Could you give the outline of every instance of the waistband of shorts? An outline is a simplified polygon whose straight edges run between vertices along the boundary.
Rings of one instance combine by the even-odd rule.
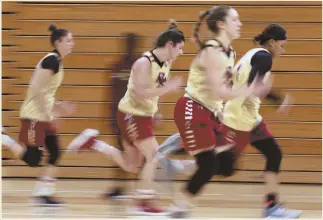
[[[191,96],[186,92],[184,95],[184,97],[188,98],[192,100],[198,104],[202,106],[209,111],[216,115],[217,115],[218,112],[222,112],[221,110],[217,109],[213,109],[206,106],[199,101],[194,98]]]

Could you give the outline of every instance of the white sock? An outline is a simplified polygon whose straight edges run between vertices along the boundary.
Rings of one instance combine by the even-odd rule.
[[[50,196],[54,194],[55,192],[55,178],[47,177],[41,177],[36,183],[34,188],[33,191],[32,195],[37,197],[38,196]]]

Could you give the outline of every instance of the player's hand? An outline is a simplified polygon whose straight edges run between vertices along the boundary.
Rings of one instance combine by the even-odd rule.
[[[161,113],[157,112],[153,117],[153,122],[154,126],[158,126],[157,127],[161,125],[161,120],[163,119],[163,115]]]
[[[269,78],[265,80],[259,79],[256,77],[252,84],[252,94],[258,97],[262,98],[266,96],[270,91],[272,87],[273,82],[273,78],[271,77],[267,77]]]
[[[291,109],[292,105],[293,104],[295,99],[291,96],[292,95],[287,94],[284,99],[283,103],[281,104],[277,110],[277,113],[284,114],[285,114],[289,113],[290,109]]]
[[[158,121],[162,120],[163,116],[161,113],[157,112],[153,117],[154,120]]]
[[[50,120],[48,128],[50,132],[54,133],[55,134],[56,134],[58,130],[61,126],[61,121],[60,121],[56,119],[51,121]]]
[[[58,106],[56,113],[56,117],[68,116],[75,112],[76,106],[75,104],[69,101],[63,101],[59,103]]]
[[[222,111],[218,111],[214,112],[214,114],[215,118],[219,118],[217,119],[221,122],[223,122],[224,116]]]
[[[170,90],[175,90],[179,88],[183,83],[183,81],[182,77],[173,77],[175,78],[171,79],[165,83],[165,86]]]

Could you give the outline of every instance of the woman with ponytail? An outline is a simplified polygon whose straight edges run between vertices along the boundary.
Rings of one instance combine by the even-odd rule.
[[[55,191],[55,180],[57,164],[60,157],[59,143],[57,133],[57,127],[56,118],[66,116],[72,112],[73,105],[65,102],[57,102],[55,99],[56,91],[62,82],[64,74],[62,61],[65,56],[71,53],[74,46],[74,42],[72,37],[72,33],[64,29],[57,29],[53,24],[48,28],[51,33],[50,38],[51,44],[55,49],[43,57],[38,63],[34,71],[23,103],[20,110],[21,128],[19,137],[19,141],[24,144],[26,149],[6,135],[2,135],[3,141],[3,145],[7,147],[17,157],[23,160],[31,167],[39,167],[43,156],[43,147],[46,147],[49,154],[47,165],[42,176],[36,184],[33,193],[33,199],[41,205],[48,206],[60,206],[61,202],[52,197]]]
[[[259,91],[264,85],[258,86],[256,82],[250,87],[232,88],[231,71],[233,67],[235,59],[235,53],[231,46],[232,41],[240,37],[241,25],[237,11],[229,6],[215,6],[209,10],[200,14],[199,19],[195,26],[193,35],[198,46],[199,50],[190,67],[186,91],[185,95],[177,101],[174,112],[174,119],[180,134],[184,148],[189,154],[195,157],[197,167],[193,175],[188,182],[182,193],[175,202],[174,207],[174,216],[187,214],[190,209],[190,204],[216,172],[218,168],[218,160],[216,156],[216,148],[217,141],[214,132],[217,128],[219,124],[219,119],[223,106],[223,100],[232,99],[240,97],[247,97]],[[207,26],[213,37],[209,40],[203,43],[199,37],[199,33],[200,27],[205,19]],[[224,148],[222,150],[229,150],[229,148]]]
[[[282,157],[281,148],[269,130],[265,122],[259,112],[261,103],[262,95],[252,97],[230,100],[225,104],[224,111],[224,119],[220,129],[224,144],[233,144],[237,150],[237,157],[241,154],[249,143],[259,151],[266,159],[265,174],[264,174],[266,186],[264,217],[275,218],[297,218],[301,213],[300,211],[283,209],[278,202],[278,178]],[[256,76],[259,80],[268,81],[271,71],[273,59],[282,55],[285,51],[284,46],[287,40],[286,30],[277,24],[271,24],[265,28],[263,32],[253,39],[259,46],[248,51],[235,65],[233,79],[233,86],[249,86]],[[291,99],[288,95],[283,98],[271,91],[264,97],[270,100],[279,107],[278,112],[287,112],[291,103]]]
[[[160,96],[170,92],[176,91],[183,82],[180,78],[170,79],[170,73],[171,66],[178,56],[182,54],[185,40],[183,33],[178,29],[175,22],[171,21],[169,27],[158,36],[155,44],[155,48],[150,51],[145,52],[141,57],[136,60],[132,67],[128,84],[128,88],[126,93],[118,104],[117,121],[122,138],[123,152],[112,146],[102,141],[96,139],[99,135],[99,131],[92,129],[86,129],[77,137],[76,137],[67,148],[73,151],[77,151],[81,149],[93,149],[109,156],[124,170],[128,172],[137,173],[141,170],[141,178],[136,195],[136,206],[135,213],[146,215],[156,215],[165,214],[163,210],[154,206],[152,202],[156,197],[156,194],[153,185],[158,160],[154,160],[154,156],[159,146],[157,141],[153,133],[153,118],[158,110],[158,100]],[[143,168],[138,168],[144,163]]]

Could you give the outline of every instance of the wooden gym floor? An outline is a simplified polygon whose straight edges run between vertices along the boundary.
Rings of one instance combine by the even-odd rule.
[[[59,180],[57,183],[57,197],[66,202],[66,207],[57,209],[35,207],[31,205],[30,200],[31,191],[35,183],[35,179],[8,179],[4,178],[2,181],[2,214],[3,218],[17,218],[21,219],[30,218],[36,218],[38,219],[47,218],[124,218],[135,217],[125,211],[131,206],[131,202],[126,200],[120,202],[103,200],[101,197],[102,192],[120,183],[120,181],[104,180]],[[203,193],[196,202],[199,205],[194,209],[192,218],[206,217],[209,218],[260,218],[263,195],[263,184],[223,183],[211,183],[204,189]],[[281,185],[280,189],[281,195],[281,201],[286,201],[285,208],[300,209],[304,211],[302,218],[322,218],[322,187],[317,185]],[[162,198],[161,203],[164,207],[168,207],[170,203],[163,184],[157,184],[156,187],[160,193]],[[126,181],[125,183],[128,190],[133,192],[136,186],[133,181]],[[184,182],[176,182],[174,187],[176,192],[186,183]],[[148,218],[165,219],[165,217],[144,217]]]

